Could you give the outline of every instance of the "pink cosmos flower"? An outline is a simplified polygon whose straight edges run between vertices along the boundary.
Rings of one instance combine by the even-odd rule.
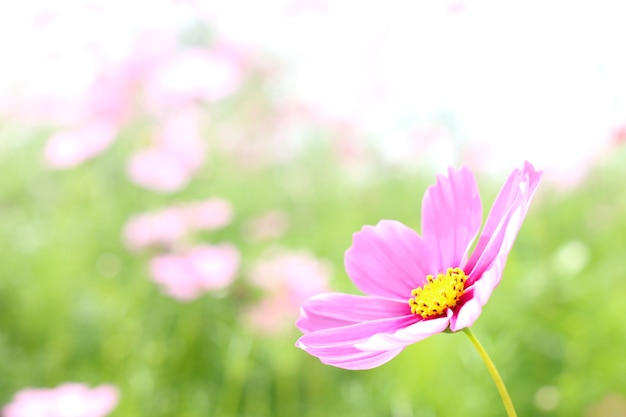
[[[254,265],[249,274],[249,280],[264,291],[264,298],[257,304],[250,307],[245,314],[246,320],[251,327],[260,333],[269,334],[275,334],[288,328],[298,314],[300,305],[309,297],[323,292],[328,291],[328,284],[331,274],[330,266],[326,261],[318,259],[307,251],[287,251],[274,249],[267,253],[258,261]]]
[[[108,414],[117,404],[119,397],[118,391],[114,386],[106,384],[90,389],[86,385],[77,383],[65,383],[55,388],[49,389],[41,389],[27,388],[17,393],[11,402],[2,409],[2,417],[36,417],[40,416],[53,417],[102,417]]]
[[[226,198],[214,197],[200,201],[175,205],[158,211],[139,214],[132,216],[124,226],[123,237],[126,246],[133,250],[138,250],[155,245],[169,246],[183,238],[190,232],[197,230],[214,230],[224,227],[229,224],[232,219],[233,211],[231,203]]]
[[[400,222],[382,219],[376,226],[365,226],[353,236],[353,243],[345,255],[346,270],[354,283],[366,296],[337,293],[326,293],[312,297],[304,303],[297,326],[304,334],[295,344],[327,364],[347,369],[369,369],[385,363],[397,355],[408,345],[448,329],[455,332],[472,325],[477,319],[495,287],[499,284],[508,254],[525,216],[541,176],[527,161],[521,170],[517,169],[507,179],[492,207],[473,253],[469,253],[481,226],[482,206],[474,176],[468,168],[449,169],[448,177],[439,176],[436,183],[427,190],[422,204],[422,236]]]
[[[150,271],[155,282],[161,284],[165,292],[172,297],[181,301],[189,301],[195,299],[205,292],[221,290],[231,284],[235,278],[239,266],[240,256],[238,249],[232,245],[226,243],[212,246],[206,245],[196,246],[186,253],[182,254],[171,254],[156,256],[150,261]]]

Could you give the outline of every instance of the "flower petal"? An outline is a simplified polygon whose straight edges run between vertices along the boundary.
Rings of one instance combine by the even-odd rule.
[[[464,269],[469,276],[467,283],[468,288],[472,288],[472,298],[475,302],[467,302],[458,309],[458,317],[453,321],[451,329],[455,331],[472,324],[480,313],[476,307],[484,305],[501,279],[506,260],[523,221],[541,176],[541,172],[536,172],[531,164],[526,161],[523,170],[515,170],[510,176],[500,192],[491,210],[475,250]]]
[[[498,256],[503,255],[505,259],[512,246],[523,221],[540,179],[542,172],[536,172],[531,164],[526,162],[522,171],[516,170],[511,174],[502,188],[489,214],[475,250],[465,267],[465,272],[471,276],[467,284],[471,285],[475,279],[479,278],[485,270],[489,268]]]
[[[469,327],[478,319],[482,311],[482,306],[474,296],[474,286],[466,291],[462,298],[460,306],[457,308],[457,312],[451,317],[450,324],[450,330],[454,332],[458,331],[464,328]]]
[[[298,341],[296,345],[327,364],[348,369],[368,369],[383,364],[398,354],[405,346],[445,330],[448,326],[453,311],[448,310],[448,316],[425,321],[411,314],[407,303],[383,298],[335,293],[323,293],[315,296],[306,301],[302,308],[302,315],[296,324],[305,334]]]
[[[389,360],[400,352],[405,345],[396,348],[379,351],[364,351],[356,347],[357,344],[365,342],[377,333],[393,333],[414,323],[418,318],[410,314],[406,316],[368,321],[350,325],[324,329],[305,334],[297,341],[296,346],[301,348],[310,354],[317,357],[324,363],[348,369],[368,369],[379,365]]]
[[[357,344],[356,343],[355,347],[362,350],[375,352],[402,348],[409,344],[417,342],[435,334],[443,332],[448,326],[453,313],[451,309],[447,309],[447,316],[428,320],[420,320],[409,326],[398,330],[393,333],[378,333],[369,338],[366,342]]]
[[[345,266],[348,274],[356,286],[366,294],[403,300],[409,300],[411,289],[424,285],[426,276],[433,273],[434,265],[430,251],[423,241],[416,232],[400,222],[389,220],[382,220],[375,226],[365,226],[358,232],[353,235],[353,244],[345,253]]]
[[[394,350],[378,352],[373,352],[361,351],[353,347],[349,347],[339,355],[320,355],[318,356],[321,362],[326,364],[345,369],[352,370],[362,370],[375,368],[389,361],[399,354],[404,348]]]
[[[296,326],[304,333],[308,333],[329,328],[340,327],[367,321],[404,316],[411,313],[408,302],[403,302],[376,297],[354,295],[339,293],[322,293],[309,298],[302,306],[300,319],[296,322]]]
[[[365,342],[374,335],[378,333],[393,333],[416,322],[418,318],[414,315],[410,314],[405,316],[388,318],[368,321],[343,326],[326,328],[318,330],[305,334],[298,340],[298,345],[306,347],[307,352],[312,348],[329,348],[334,347],[339,348],[347,346],[354,346],[355,344]]]
[[[458,170],[450,168],[448,172],[448,177],[438,175],[436,184],[429,187],[424,195],[422,207],[422,231],[423,239],[430,248],[436,262],[436,271],[430,271],[431,275],[444,271],[448,268],[460,266],[465,260],[470,247],[480,229],[482,218],[482,206],[474,175],[466,166]]]

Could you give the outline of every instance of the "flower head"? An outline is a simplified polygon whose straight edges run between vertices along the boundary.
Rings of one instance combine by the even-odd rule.
[[[208,291],[218,291],[227,287],[235,280],[240,261],[240,252],[234,245],[226,243],[215,245],[199,245],[182,254],[169,254],[159,255],[153,258],[150,263],[150,272],[155,282],[159,283],[167,294],[180,301],[191,301]]]
[[[482,206],[474,176],[468,168],[449,169],[448,176],[439,176],[435,185],[427,188],[422,207],[422,236],[400,222],[382,219],[376,226],[365,226],[353,236],[353,243],[345,255],[345,265],[348,275],[365,296],[336,293],[326,293],[311,297],[303,304],[297,326],[305,334],[296,342],[298,346],[327,364],[348,369],[368,369],[381,365],[396,356],[408,345],[448,329],[455,332],[472,325],[477,319],[495,287],[499,284],[506,259],[525,216],[541,176],[527,161],[521,170],[517,169],[509,176],[496,199],[472,253],[470,249],[480,230],[482,217]]]

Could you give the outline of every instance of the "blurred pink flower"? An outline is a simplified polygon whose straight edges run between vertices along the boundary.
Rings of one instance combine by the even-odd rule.
[[[129,119],[132,114],[133,108],[133,100],[134,90],[139,81],[133,67],[133,62],[126,61],[107,69],[102,69],[102,73],[93,82],[89,89],[86,91],[84,99],[84,107],[87,117],[92,117],[101,119],[105,119],[120,126]]]
[[[150,103],[157,103],[161,106],[177,108],[186,106],[198,100],[213,101],[226,97],[234,92],[241,86],[243,79],[243,70],[235,50],[225,46],[211,48],[200,48],[188,49],[172,55],[153,70],[146,80],[145,87],[146,102],[150,105]]]
[[[123,232],[123,236],[126,246],[133,250],[138,250],[155,245],[171,245],[186,234],[187,228],[183,218],[179,210],[175,208],[168,208],[157,212],[140,214],[132,217],[126,222]]]
[[[176,205],[155,212],[139,214],[130,218],[124,227],[123,234],[125,244],[132,250],[138,250],[155,245],[171,245],[193,230],[214,230],[224,227],[229,224],[232,219],[232,206],[229,201],[223,198],[215,197],[201,201]]]
[[[615,127],[614,127],[612,131],[610,133],[611,144],[616,145],[620,145],[626,143],[626,124],[622,124]]]
[[[166,149],[160,148],[152,148],[137,152],[132,156],[127,169],[130,179],[136,184],[140,186],[151,190],[165,192],[172,192],[180,190],[186,186],[192,176],[192,172],[186,164]]]
[[[246,314],[246,318],[250,326],[261,333],[274,334],[292,326],[293,321],[297,316],[302,302],[312,296],[328,290],[328,283],[331,273],[330,264],[315,258],[312,254],[306,251],[289,251],[274,250],[264,255],[253,267],[249,274],[249,281],[264,290],[264,297],[259,304],[252,306]]]
[[[346,270],[354,283],[366,296],[337,293],[327,293],[312,297],[303,304],[302,313],[297,325],[304,334],[296,345],[327,364],[347,369],[367,369],[382,365],[400,353],[406,346],[447,329],[454,332],[470,326],[475,322],[501,278],[506,259],[525,216],[541,176],[527,161],[522,170],[517,169],[509,176],[493,205],[473,253],[469,253],[481,227],[482,205],[474,176],[468,168],[448,169],[448,177],[439,176],[436,184],[427,189],[422,206],[422,236],[398,221],[382,220],[375,226],[364,226],[362,230],[354,234],[352,247],[345,254]]]
[[[228,200],[221,198],[213,198],[202,201],[181,205],[179,209],[184,219],[186,225],[188,229],[197,230],[212,230],[221,228],[229,224],[232,219],[233,213],[233,209],[231,204]]]
[[[290,219],[287,213],[279,210],[272,210],[260,215],[252,218],[247,221],[245,225],[244,232],[247,239],[253,242],[275,239],[284,235],[290,227]]]
[[[234,280],[239,266],[240,256],[238,249],[230,244],[223,243],[215,246],[203,245],[197,246],[183,254],[171,254],[156,256],[150,262],[150,272],[155,282],[160,283],[165,293],[180,301],[190,301],[209,291],[215,291],[223,289],[230,285]]]
[[[194,108],[190,107],[168,115],[155,140],[156,146],[165,149],[174,154],[189,167],[190,170],[195,170],[201,166],[205,159],[206,147],[200,131],[201,115]]]
[[[115,58],[100,50],[97,42],[90,48],[85,47],[80,62],[87,61],[81,66],[89,68],[88,75],[79,78],[73,90],[47,93],[28,90],[23,98],[17,93],[4,105],[0,102],[0,111],[13,107],[33,122],[49,121],[61,126],[79,126],[76,132],[70,130],[53,136],[47,146],[46,156],[52,168],[65,168],[77,165],[105,150],[114,137],[105,139],[100,125],[115,126],[115,132],[134,119],[147,115],[165,121],[151,147],[136,154],[130,162],[128,170],[132,180],[143,187],[168,192],[183,188],[204,161],[205,147],[199,131],[200,116],[193,113],[199,101],[214,101],[230,95],[242,85],[245,75],[244,52],[227,43],[219,42],[209,48],[180,49],[176,44],[175,35],[167,30],[144,30],[128,41],[127,49]]]
[[[453,1],[448,2],[447,6],[446,4],[446,9],[450,14],[455,15],[459,15],[466,12],[468,8],[468,5],[466,1],[453,0]]]
[[[108,414],[117,405],[119,398],[118,390],[112,385],[101,385],[92,389],[83,384],[75,383],[65,383],[55,388],[49,389],[42,389],[28,388],[18,392],[13,398],[12,402],[2,408],[2,417],[102,417]]]
[[[179,190],[186,186],[197,170],[201,167],[205,157],[206,148],[199,131],[199,119],[197,114],[191,110],[186,110],[169,117],[164,124],[155,139],[155,146],[138,152],[130,160],[128,166],[128,174],[131,180],[138,185],[155,191],[170,192]]]
[[[116,124],[103,120],[96,120],[72,130],[64,130],[53,135],[46,144],[44,152],[45,158],[49,166],[53,168],[69,168],[77,165],[97,155],[107,149],[113,142],[117,134],[118,128]]]
[[[36,113],[44,113],[51,120],[62,125],[78,126],[73,128],[65,128],[48,139],[44,153],[49,166],[56,169],[74,167],[103,152],[113,143],[119,131],[133,114],[133,94],[141,76],[138,72],[142,64],[135,58],[99,69],[99,72],[85,90],[72,99],[50,97],[46,99],[41,97],[35,100],[43,108],[27,110],[31,115],[36,117]]]

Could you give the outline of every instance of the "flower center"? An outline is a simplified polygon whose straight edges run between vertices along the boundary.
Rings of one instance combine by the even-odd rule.
[[[420,315],[424,319],[442,315],[445,313],[446,309],[455,307],[464,292],[467,275],[459,268],[448,268],[445,274],[440,273],[434,278],[432,274],[427,276],[427,283],[422,287],[415,288],[411,292],[412,297],[408,302],[410,306],[412,314]]]

